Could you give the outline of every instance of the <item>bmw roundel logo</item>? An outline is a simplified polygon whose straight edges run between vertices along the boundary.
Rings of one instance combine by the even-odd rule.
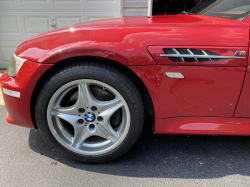
[[[94,121],[95,117],[93,114],[87,114],[85,118],[88,122],[90,122]]]

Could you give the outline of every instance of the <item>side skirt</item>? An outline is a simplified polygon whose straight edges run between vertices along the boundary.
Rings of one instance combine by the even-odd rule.
[[[154,134],[166,134],[199,135],[225,135],[246,136],[250,136],[250,118],[230,118],[208,117],[175,117],[177,118],[156,119],[155,122],[155,129]]]

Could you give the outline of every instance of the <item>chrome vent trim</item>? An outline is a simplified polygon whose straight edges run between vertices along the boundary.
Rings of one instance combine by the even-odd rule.
[[[221,59],[244,59],[247,57],[231,56],[221,56],[220,54],[213,52],[205,50],[194,49],[180,48],[165,48],[162,50],[166,53],[164,54],[160,54],[161,57],[169,57],[169,59],[175,62],[202,62],[217,61]]]
[[[171,49],[175,52],[175,54],[181,55],[178,50],[175,49],[175,48]],[[184,59],[185,58],[180,58],[182,62],[185,62]]]
[[[189,49],[186,50],[190,53],[188,54],[194,55],[192,51]],[[197,61],[198,63],[198,59],[196,58],[194,58],[196,63]]]
[[[201,50],[204,55],[207,56],[209,55],[203,50]],[[211,60],[213,59],[209,58],[210,61],[213,61]],[[219,54],[218,56],[220,56]]]

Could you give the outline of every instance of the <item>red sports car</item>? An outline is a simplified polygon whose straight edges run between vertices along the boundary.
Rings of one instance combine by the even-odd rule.
[[[88,163],[98,163],[112,160],[122,155],[132,147],[139,137],[144,126],[145,115],[151,116],[153,123],[145,123],[152,125],[154,134],[233,135],[250,135],[250,67],[248,66],[250,17],[250,7],[249,0],[223,0],[208,0],[187,12],[182,12],[178,15],[162,16],[118,18],[77,24],[40,35],[26,41],[18,47],[11,61],[9,68],[1,77],[1,86],[7,110],[6,121],[10,123],[39,130],[46,142],[63,155],[72,159]]]

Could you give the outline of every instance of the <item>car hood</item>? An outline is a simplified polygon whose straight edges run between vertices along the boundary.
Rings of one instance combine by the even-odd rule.
[[[150,64],[154,64],[154,61],[146,62],[135,61],[136,57],[143,55],[148,56],[146,48],[151,45],[176,46],[236,46],[248,46],[249,34],[249,25],[243,22],[226,19],[212,17],[193,15],[173,15],[171,16],[134,17],[108,19],[81,23],[58,29],[39,35],[28,40],[21,44],[16,50],[15,54],[23,58],[42,63],[55,63],[56,61],[71,57],[75,55],[78,56],[85,55],[84,50],[90,49],[107,51],[120,55],[133,61],[132,65]],[[72,51],[78,51],[68,55]],[[64,57],[58,57],[59,55]]]

